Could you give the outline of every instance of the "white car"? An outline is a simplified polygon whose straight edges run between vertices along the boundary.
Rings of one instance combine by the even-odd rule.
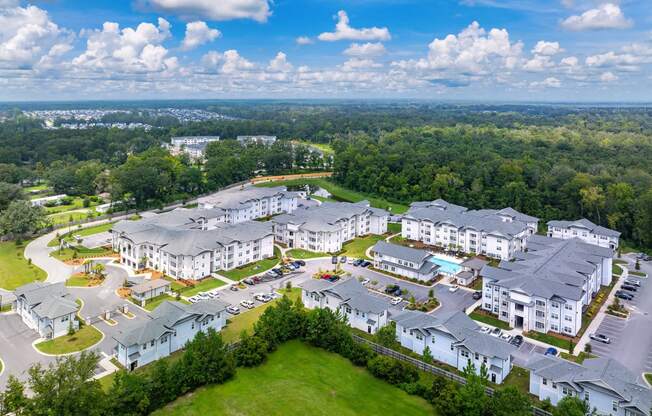
[[[232,305],[226,308],[227,312],[233,315],[236,315],[240,313],[240,309],[236,306],[234,305]]]
[[[365,278],[365,280],[364,278],[361,282],[361,283],[364,287],[365,286],[370,283],[370,279]]]
[[[501,339],[507,342],[511,341],[512,337],[513,339],[512,335],[505,333],[500,336]]]
[[[459,286],[458,285],[454,285],[449,288],[449,292],[456,292],[459,288]]]
[[[201,299],[209,299],[210,297],[210,295],[206,292],[200,292],[195,296]]]
[[[270,300],[268,296],[262,293],[258,293],[254,295],[254,299],[260,302],[266,303],[267,302]]]
[[[479,332],[485,334],[487,334],[492,330],[488,327],[484,327],[485,326],[481,327],[481,328]]]
[[[201,299],[197,298],[199,297],[193,296],[189,298],[188,297],[188,301],[191,303],[195,303],[199,301]]]
[[[247,309],[251,309],[255,306],[253,302],[249,300],[242,300],[240,303],[241,306],[247,308]]]
[[[400,304],[403,300],[403,298],[399,297],[393,297],[390,302],[392,305],[396,305]]]

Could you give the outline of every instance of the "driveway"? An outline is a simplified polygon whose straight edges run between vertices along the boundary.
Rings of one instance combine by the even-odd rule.
[[[35,239],[26,246],[24,254],[25,258],[31,259],[33,264],[47,272],[47,277],[46,281],[52,283],[63,282],[74,273],[75,268],[64,263],[50,256],[50,252],[56,248],[48,247],[48,243],[56,237],[57,232],[64,232],[61,230],[57,230],[49,233]]]

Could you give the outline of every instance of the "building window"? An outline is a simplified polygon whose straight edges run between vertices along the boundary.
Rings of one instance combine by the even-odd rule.
[[[542,379],[542,384],[545,385],[547,385],[547,379],[545,378]]]
[[[612,401],[612,410],[617,412],[618,410],[618,402],[616,401]]]
[[[590,398],[589,391],[585,391],[584,396],[584,400],[588,402],[589,400],[590,402]]]

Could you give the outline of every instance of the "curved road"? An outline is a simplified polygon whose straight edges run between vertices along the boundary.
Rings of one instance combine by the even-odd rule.
[[[31,259],[33,264],[45,271],[47,274],[46,282],[53,283],[63,282],[74,273],[75,268],[64,263],[50,256],[50,253],[57,247],[48,247],[48,243],[56,237],[56,234],[61,230],[56,230],[32,240],[26,247],[24,254],[25,258]]]

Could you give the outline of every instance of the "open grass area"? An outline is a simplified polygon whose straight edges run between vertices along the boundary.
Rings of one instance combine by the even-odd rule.
[[[502,321],[497,318],[485,313],[480,312],[476,310],[469,315],[472,319],[502,329],[508,330],[513,329],[506,322]]]
[[[356,258],[363,258],[370,259],[365,254],[368,248],[372,247],[377,241],[384,240],[385,236],[372,234],[364,237],[360,237],[348,242],[343,245],[343,251],[339,254],[345,256]]]
[[[177,301],[174,297],[164,294],[151,299],[147,300],[145,306],[142,307],[148,311],[152,311],[165,301]],[[191,303],[183,299],[179,299],[178,302],[185,304],[189,304]],[[132,299],[132,302],[136,304],[140,303]]]
[[[570,345],[570,340],[566,339],[535,331],[532,331],[522,334],[526,337],[567,350],[569,349]]]
[[[328,253],[312,252],[307,250],[299,249],[291,249],[286,252],[286,256],[296,259],[308,259],[324,257],[329,257],[332,255]]]
[[[505,379],[501,387],[513,386],[517,388],[520,392],[527,393],[529,390],[529,371],[523,368],[517,366],[513,366],[509,374]]]
[[[260,367],[249,369],[239,369],[234,379],[224,384],[202,388],[190,395],[179,399],[163,409],[153,414],[158,416],[173,415],[306,415],[397,415],[433,415],[434,411],[431,405],[422,399],[408,394],[372,376],[366,369],[353,366],[350,362],[341,356],[308,346],[298,341],[290,341],[269,356],[268,361]]]
[[[233,280],[239,280],[262,273],[272,268],[281,261],[281,250],[274,246],[274,257],[264,259],[254,263],[246,265],[242,267],[227,271],[218,271],[219,274]]]
[[[279,300],[277,299],[250,310],[241,310],[241,314],[230,317],[226,327],[221,332],[224,341],[231,343],[238,340],[242,331],[245,330],[250,333],[255,323],[258,319],[268,307],[276,303]],[[301,296],[301,290],[298,288],[292,288],[288,296],[293,302]],[[284,289],[281,293],[287,293]]]
[[[314,143],[306,141],[300,140],[292,140],[293,143],[302,144],[308,147],[314,148],[322,152],[326,155],[330,155],[334,154],[334,151],[330,144],[320,143]]]
[[[74,212],[65,212],[54,214],[48,215],[47,218],[49,218],[53,225],[66,224],[84,219],[89,218],[89,212],[76,211]],[[90,214],[91,217],[95,214]]]
[[[74,236],[85,237],[105,232],[111,229],[115,222],[109,222],[107,223],[98,225],[84,228],[76,228],[71,231],[64,234],[61,234],[59,238],[69,242],[75,242]],[[59,239],[55,238],[48,243],[48,247],[55,247],[59,245]]]
[[[99,382],[102,388],[106,392],[108,392],[113,383],[116,373],[112,373],[99,379]],[[155,367],[155,363],[158,361],[154,361],[147,364],[136,368],[133,373],[144,374],[149,374]],[[184,350],[178,350],[166,357],[161,359],[166,361],[171,364],[178,360],[183,356]],[[122,369],[124,367],[116,360],[112,359],[112,363]]]
[[[645,373],[644,375],[646,382],[652,386],[652,373]]]
[[[394,234],[400,233],[402,230],[402,224],[400,223],[388,223],[388,224],[387,228],[389,233]]]
[[[55,258],[61,261],[67,261],[76,258],[82,259],[85,258],[102,257],[114,255],[112,249],[98,248],[88,248],[81,246],[77,246],[76,251],[70,248],[66,248],[61,250],[56,250],[51,252],[50,255]]]
[[[66,354],[83,350],[90,347],[99,342],[102,338],[102,333],[91,325],[83,325],[74,335],[66,335],[50,340],[39,343],[34,346],[43,353],[57,355],[62,354]]]
[[[620,265],[614,262],[613,264],[612,262],[612,274],[621,275],[623,271],[623,270]]]
[[[369,194],[366,194],[345,188],[327,179],[310,179],[303,178],[284,181],[276,181],[256,184],[256,186],[265,187],[284,186],[294,186],[307,184],[321,187],[332,194],[332,199],[350,202],[358,202],[364,200],[368,200],[372,207],[386,209],[394,213],[403,213],[407,211],[408,207],[407,205],[388,201],[384,199],[375,197]]]
[[[46,272],[34,265],[29,263],[24,257],[24,250],[26,243],[17,246],[14,242],[0,242],[0,288],[8,290],[12,290],[20,286],[30,282],[44,280],[46,277]]]
[[[73,275],[66,280],[65,285],[69,287],[91,287],[100,285],[102,282],[102,280],[90,278],[92,276],[81,273],[78,273]]]
[[[633,276],[640,277],[645,277],[647,276],[646,273],[638,271],[628,271],[628,274]]]
[[[226,283],[220,280],[210,277],[203,279],[200,283],[196,285],[192,288],[185,287],[180,290],[183,296],[191,297],[195,295],[200,292],[205,292],[225,285]]]
[[[593,358],[597,357],[595,355],[588,353],[584,351],[581,351],[577,356],[563,352],[560,353],[561,358],[581,364],[586,359]]]

